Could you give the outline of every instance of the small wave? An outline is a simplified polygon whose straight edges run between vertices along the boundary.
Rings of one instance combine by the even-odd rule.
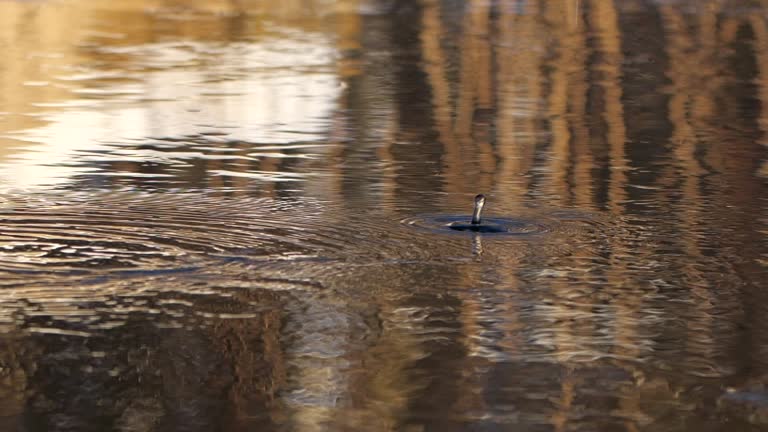
[[[569,210],[561,210],[557,211],[542,211],[538,213],[528,213],[512,217],[484,217],[482,225],[493,228],[486,231],[478,231],[482,234],[488,234],[495,236],[540,237],[546,235],[552,236],[593,234],[610,228],[611,224],[605,217],[596,215]],[[470,224],[470,215],[423,215],[401,219],[403,224],[425,231],[440,234],[465,235],[473,230],[451,229],[458,225],[462,226]]]
[[[213,263],[232,258],[251,261],[277,260],[287,257],[319,257],[352,261],[379,261],[421,260],[468,255],[469,248],[463,238],[437,238],[429,231],[416,234],[406,229],[390,216],[366,211],[352,212],[337,204],[306,199],[280,199],[245,197],[218,197],[195,193],[158,194],[130,192],[87,193],[62,193],[55,197],[3,195],[0,199],[0,277],[19,281],[22,276],[129,270],[152,271],[200,264],[200,260]]]
[[[160,195],[131,193],[93,195],[85,201],[75,195],[54,200],[6,200],[10,205],[0,210],[0,263],[6,271],[23,271],[88,268],[117,268],[136,267],[149,269],[195,255],[223,255],[272,256],[311,254],[319,249],[333,247],[322,239],[308,235],[306,230],[296,229],[299,219],[311,225],[321,212],[313,205],[294,206],[275,200],[251,198],[219,199],[190,194]]]
[[[502,218],[484,218],[481,227],[487,227],[490,229],[484,231],[480,230],[479,232],[484,234],[499,235],[531,235],[544,233],[549,231],[549,226],[538,221],[524,219]],[[415,217],[403,219],[404,224],[436,233],[460,234],[471,230],[464,230],[454,229],[458,226],[468,226],[469,222],[469,217],[465,216],[437,216]]]

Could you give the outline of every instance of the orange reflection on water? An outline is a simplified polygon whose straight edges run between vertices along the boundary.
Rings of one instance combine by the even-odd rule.
[[[157,426],[194,421],[210,429],[452,430],[521,426],[550,430],[647,429],[694,430],[710,422],[745,430],[756,417],[732,415],[718,400],[724,387],[757,381],[768,372],[765,356],[765,154],[768,96],[768,26],[764,6],[753,2],[447,1],[126,1],[113,2],[0,2],[0,39],[10,60],[0,71],[0,174],[4,181],[2,227],[0,315],[15,392],[2,392],[2,412],[9,418],[39,409],[54,419],[68,408],[73,419],[88,409],[46,391],[72,388],[54,359],[83,360],[104,395],[115,398],[105,421],[125,426],[151,417]],[[476,192],[488,193],[493,215],[532,219],[543,227],[529,236],[463,236],[400,222],[464,213]],[[82,337],[99,350],[68,352],[80,345],[59,337]],[[136,386],[110,387],[115,373]],[[14,192],[28,187],[43,198]]]

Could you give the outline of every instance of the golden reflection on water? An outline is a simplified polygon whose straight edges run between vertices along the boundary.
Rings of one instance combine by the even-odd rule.
[[[9,373],[0,408],[8,422],[53,405],[75,422],[84,406],[45,393],[44,384],[66,390],[69,373],[58,359],[89,358],[77,371],[103,371],[158,391],[101,387],[93,394],[114,399],[103,422],[125,431],[180,427],[237,430],[248,427],[299,430],[459,430],[468,424],[491,428],[519,424],[546,429],[693,430],[710,422],[746,429],[756,417],[715,417],[723,386],[759,380],[766,374],[764,309],[766,140],[768,92],[768,5],[757,2],[530,1],[526,2],[358,1],[95,1],[0,2],[0,40],[8,59],[0,70],[0,173],[4,182],[0,321]],[[489,192],[497,215],[526,215],[537,209],[575,209],[590,222],[580,229],[556,224],[549,237],[469,239],[407,230],[402,217],[465,212],[473,193]],[[94,190],[152,191],[151,195],[106,197]],[[17,191],[40,193],[40,202]]]
[[[138,141],[153,136],[163,137],[225,131],[229,138],[281,142],[298,139],[325,131],[326,119],[339,92],[339,83],[334,75],[333,23],[291,1],[266,15],[244,16],[241,4],[164,4],[160,2],[127,2],[106,6],[86,0],[48,3],[4,2],[4,43],[12,48],[9,56],[15,59],[2,73],[5,118],[1,128],[4,149],[19,148],[19,141],[40,143],[5,155],[12,160],[5,177],[20,187],[67,183],[74,176],[93,172],[87,167],[76,168],[71,165],[109,147],[115,141]],[[128,161],[152,163],[151,155],[123,150]],[[46,165],[51,159],[59,161],[57,166]]]

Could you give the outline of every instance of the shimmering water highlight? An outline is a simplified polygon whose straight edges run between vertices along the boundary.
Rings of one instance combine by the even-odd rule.
[[[0,431],[286,431],[763,431],[768,426],[767,225],[768,8],[761,1],[578,1],[220,0],[0,1],[0,84]],[[479,193],[488,199],[473,225],[473,200]]]

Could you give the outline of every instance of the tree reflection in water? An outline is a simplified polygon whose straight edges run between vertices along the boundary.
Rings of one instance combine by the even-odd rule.
[[[6,49],[0,101],[0,331],[0,424],[4,430],[505,430],[518,426],[526,430],[757,430],[765,427],[766,328],[765,322],[765,141],[768,94],[768,4],[745,1],[395,1],[114,1],[0,3],[0,40]],[[414,222],[467,213],[467,204],[478,192],[489,193],[491,216],[538,222],[538,232],[513,236],[437,232]]]

